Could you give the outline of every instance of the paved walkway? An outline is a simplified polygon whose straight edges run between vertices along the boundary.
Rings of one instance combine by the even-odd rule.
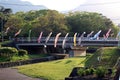
[[[43,79],[33,78],[29,77],[22,74],[18,73],[17,69],[7,68],[0,68],[0,80],[41,80]]]

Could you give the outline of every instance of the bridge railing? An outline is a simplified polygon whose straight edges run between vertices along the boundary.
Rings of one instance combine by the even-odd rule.
[[[89,39],[91,38],[84,37],[80,39],[78,38],[80,37],[77,37],[76,40],[76,44],[80,46],[118,46],[118,42],[120,41],[112,37],[107,38],[109,39],[103,39],[105,38],[101,37],[97,40],[96,39],[94,40]],[[50,37],[50,38],[46,44],[46,37],[42,37],[40,41],[40,43],[38,43],[38,38],[36,37],[31,37],[30,39],[27,37],[17,37],[19,38],[15,38],[13,39],[15,43],[16,41],[17,44],[21,44],[22,46],[22,44],[27,45],[44,45],[45,44],[50,45],[54,45],[55,37]],[[66,46],[69,46],[74,45],[74,37],[67,37],[66,40]],[[59,37],[57,44],[58,45],[62,45],[62,43],[64,39],[64,37]],[[79,41],[80,40],[80,43]]]
[[[30,38],[26,37],[20,37],[12,39],[16,42],[35,42],[33,43],[38,42],[38,37],[32,37]],[[102,38],[104,37],[100,37],[97,41],[106,41],[104,40],[111,41],[119,41],[117,39],[113,37],[110,37],[107,39]],[[84,37],[80,39],[82,40],[80,41],[94,41],[96,40],[89,39],[91,38]],[[66,42],[73,42],[74,40],[74,38],[72,37],[67,37],[66,40]],[[55,37],[50,37],[49,42],[54,42],[55,41]],[[46,41],[46,37],[42,37],[40,40],[40,42],[45,42]],[[64,39],[64,37],[59,37],[58,42],[62,42]],[[76,43],[77,42],[80,40],[78,36],[76,39]]]
[[[18,38],[17,38],[12,39],[16,42],[35,42],[33,43],[38,42],[38,38],[36,37],[31,37],[30,39],[27,37],[20,37]],[[54,42],[55,41],[55,37],[49,37],[51,38],[47,41],[51,42]],[[69,37],[65,40],[68,41],[74,42],[73,41],[73,37]],[[42,37],[40,40],[41,43],[46,41],[46,37]],[[63,41],[64,37],[59,37],[58,42]]]

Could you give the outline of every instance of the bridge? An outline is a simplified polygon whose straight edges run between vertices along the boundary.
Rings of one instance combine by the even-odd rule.
[[[65,43],[65,47],[75,46],[74,45],[75,42],[76,44],[76,46],[88,47],[91,46],[106,47],[115,47],[119,46],[120,41],[113,37],[108,37],[110,38],[105,39],[102,37],[101,37],[97,40],[91,40],[90,38],[84,37],[79,40],[79,37],[76,37],[76,41],[74,41],[74,37],[67,37]],[[40,41],[40,43],[38,43],[38,38],[36,37],[31,37],[30,39],[27,37],[17,37],[19,38],[14,38],[13,40],[17,46],[45,46],[43,45],[50,46],[54,46],[55,38],[56,37],[50,37],[50,38],[46,44],[46,37],[42,37]],[[59,37],[56,45],[58,46],[62,46],[63,44],[64,37]]]

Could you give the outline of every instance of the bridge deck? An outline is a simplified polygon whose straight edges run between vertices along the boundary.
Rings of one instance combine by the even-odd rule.
[[[79,39],[77,36],[76,43],[78,46],[97,46],[110,47],[119,46],[119,40],[117,40],[114,38],[109,38],[106,40],[103,38],[98,39],[100,40],[91,40],[87,38],[83,37],[85,38]],[[37,38],[30,38],[32,39],[24,38],[18,38],[14,39],[14,43],[15,41],[16,45],[21,46],[41,46],[48,45],[52,46],[53,45],[54,47],[55,37],[51,37],[47,43],[46,42],[46,37],[42,37],[40,43],[38,43]],[[68,37],[66,40],[65,46],[73,46],[74,44],[74,38],[72,37]],[[63,44],[64,37],[59,37],[58,42],[57,40],[57,45],[60,46],[64,45]]]

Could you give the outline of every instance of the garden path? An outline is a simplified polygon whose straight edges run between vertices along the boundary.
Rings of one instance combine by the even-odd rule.
[[[17,69],[9,68],[0,68],[0,80],[41,80],[43,79],[36,78],[32,78],[19,73],[18,74],[18,70]]]

